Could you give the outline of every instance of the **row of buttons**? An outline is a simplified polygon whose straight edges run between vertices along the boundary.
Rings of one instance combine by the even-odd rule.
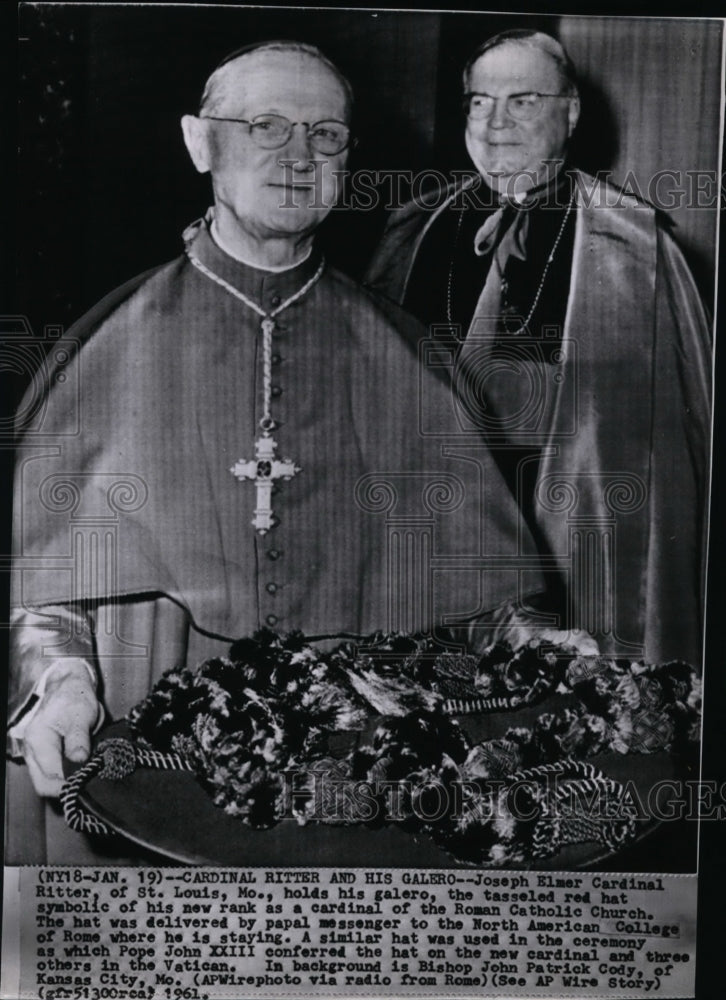
[[[283,359],[280,354],[276,353],[271,356],[271,362],[273,366],[277,366],[281,364]],[[274,397],[279,397],[282,393],[282,388],[278,385],[271,385],[271,395]],[[275,298],[279,301],[279,297],[276,296]],[[275,300],[273,298],[273,304],[275,304]]]
[[[271,395],[274,397],[279,397],[282,393],[282,388],[278,385],[271,385]],[[282,358],[280,354],[276,353],[271,356],[271,361],[272,365],[276,366],[281,364]],[[279,297],[275,296],[272,303],[275,304],[275,299],[279,301]]]
[[[278,549],[272,548],[266,551],[267,558],[273,561],[279,560],[281,553]],[[278,624],[279,619],[277,615],[271,613],[266,616],[265,621],[268,626],[273,627]],[[266,584],[265,589],[269,594],[274,595],[280,587],[275,582],[270,582]],[[282,362],[282,357],[278,352],[271,355],[271,362],[273,366],[279,366]],[[282,388],[278,385],[273,385],[270,390],[273,397],[279,397],[282,393]],[[272,296],[271,302],[273,307],[277,307],[281,302],[281,297],[276,294]],[[277,330],[285,329],[281,324],[277,324]]]

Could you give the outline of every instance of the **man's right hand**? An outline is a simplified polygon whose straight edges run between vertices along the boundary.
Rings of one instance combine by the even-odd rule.
[[[46,677],[45,690],[37,709],[28,724],[23,739],[25,760],[35,789],[40,796],[58,797],[64,780],[62,765],[63,755],[70,761],[81,763],[89,757],[92,732],[102,710],[97,698],[90,668],[83,659],[60,660],[51,667]]]

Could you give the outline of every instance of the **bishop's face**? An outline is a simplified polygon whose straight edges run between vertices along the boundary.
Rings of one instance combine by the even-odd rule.
[[[348,152],[326,155],[313,150],[304,124],[295,125],[288,140],[277,149],[260,148],[245,124],[204,119],[204,115],[250,121],[261,115],[280,115],[295,123],[348,122],[348,98],[339,80],[321,61],[307,54],[285,51],[263,51],[251,54],[230,65],[223,87],[224,98],[196,121],[197,149],[189,149],[198,168],[211,171],[217,216],[224,216],[227,226],[237,224],[245,234],[257,240],[295,238],[313,231],[320,225],[336,201],[338,183],[336,172],[344,169]]]
[[[467,88],[470,93],[488,95],[495,99],[489,116],[478,120],[468,116],[465,137],[469,155],[489,186],[498,191],[518,192],[547,180],[552,169],[544,161],[563,160],[567,142],[576,124],[579,113],[578,98],[564,96],[565,85],[555,60],[544,51],[510,41],[485,53],[472,66]],[[529,120],[522,120],[513,116],[508,105],[508,97],[530,93],[553,95],[542,98],[539,114]]]

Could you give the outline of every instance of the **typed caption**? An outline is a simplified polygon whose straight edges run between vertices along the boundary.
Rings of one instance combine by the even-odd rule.
[[[227,1000],[253,994],[261,998],[316,995],[355,996],[536,996],[682,997],[694,995],[696,877],[688,876],[529,872],[333,869],[99,868],[6,868],[3,995],[52,1000]]]

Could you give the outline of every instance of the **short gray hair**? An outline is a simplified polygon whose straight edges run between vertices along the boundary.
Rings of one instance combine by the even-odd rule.
[[[317,60],[327,67],[336,78],[345,92],[348,113],[352,106],[354,97],[352,88],[348,80],[328,57],[314,45],[292,40],[269,40],[246,45],[233,51],[219,63],[206,82],[200,103],[200,115],[218,110],[226,95],[223,69],[235,61],[258,52],[271,51],[301,53]]]
[[[511,29],[493,36],[478,47],[469,58],[463,70],[463,80],[464,90],[468,91],[471,72],[474,65],[485,53],[506,44],[518,44],[543,51],[554,60],[570,94],[574,97],[578,95],[577,76],[575,67],[561,43],[547,33],[528,29]]]

